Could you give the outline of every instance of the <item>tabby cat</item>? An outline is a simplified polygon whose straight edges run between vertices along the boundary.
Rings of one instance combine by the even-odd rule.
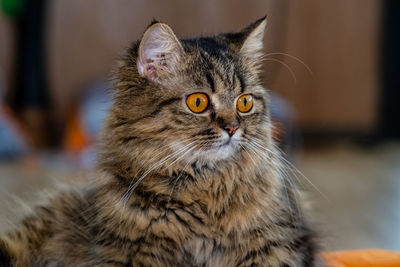
[[[100,144],[97,169],[99,182],[90,188],[60,192],[45,205],[37,207],[36,212],[23,220],[18,230],[3,235],[0,240],[0,266],[315,266],[316,250],[313,236],[296,201],[295,188],[288,180],[285,164],[272,139],[268,94],[260,81],[263,39],[266,20],[262,18],[238,32],[193,39],[178,39],[168,25],[155,21],[146,29],[141,40],[133,44],[124,57],[115,76],[114,103],[106,120]]]

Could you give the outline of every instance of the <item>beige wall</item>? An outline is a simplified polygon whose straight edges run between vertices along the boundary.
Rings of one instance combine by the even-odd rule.
[[[177,0],[173,1],[123,0],[114,1],[104,0],[52,0],[48,22],[48,60],[52,98],[60,118],[64,119],[67,111],[81,93],[83,87],[92,81],[107,76],[118,56],[128,44],[138,38],[153,17],[169,23],[179,36],[184,37],[235,30],[266,14],[269,22],[267,28],[265,42],[265,53],[284,52],[299,58],[313,70],[312,76],[303,65],[288,57],[269,55],[265,64],[265,82],[269,88],[283,95],[292,102],[298,113],[298,118],[303,128],[310,130],[324,131],[349,129],[354,130],[371,130],[376,120],[376,111],[378,92],[378,72],[379,0],[344,0],[330,1],[308,0],[301,1],[275,0],[241,1],[243,0],[199,1]],[[12,37],[12,24],[0,15],[0,67],[10,77],[13,42]],[[275,60],[281,60],[292,69],[297,79],[296,83],[287,68]]]

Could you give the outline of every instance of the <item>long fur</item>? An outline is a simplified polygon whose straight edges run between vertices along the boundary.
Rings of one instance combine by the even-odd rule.
[[[168,63],[168,55],[159,54],[167,59],[160,66],[149,60],[141,63],[152,71],[151,76],[138,70],[139,51],[146,51],[146,45],[139,42],[133,44],[123,59],[123,64],[115,75],[114,103],[107,118],[101,140],[97,171],[100,182],[89,188],[61,192],[49,200],[48,204],[37,208],[35,213],[24,219],[17,229],[0,237],[0,266],[11,266],[314,266],[316,249],[312,232],[307,225],[297,202],[296,191],[284,160],[276,148],[271,136],[268,93],[260,83],[260,52],[264,18],[239,32],[179,41],[179,59]],[[185,96],[195,92],[207,93],[211,104],[203,114],[193,114],[185,105]],[[235,100],[243,93],[253,94],[255,107],[247,114],[240,114],[236,109]],[[222,144],[226,134],[223,129],[226,124],[240,125],[229,145]],[[163,23],[159,30],[166,29],[167,34],[174,33]],[[148,30],[158,26],[159,22],[154,22]],[[168,47],[169,51],[178,51]]]

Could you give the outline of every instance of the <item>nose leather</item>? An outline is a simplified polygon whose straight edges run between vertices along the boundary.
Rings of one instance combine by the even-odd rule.
[[[223,128],[229,135],[231,137],[232,137],[238,128],[238,125],[226,124],[228,125],[224,125]]]

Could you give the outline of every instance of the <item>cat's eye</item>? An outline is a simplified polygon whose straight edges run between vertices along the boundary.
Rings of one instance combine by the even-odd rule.
[[[186,103],[188,107],[192,112],[197,113],[201,113],[207,109],[209,100],[207,95],[203,93],[196,93],[189,95],[186,100]]]
[[[253,98],[251,94],[244,94],[239,97],[237,101],[237,110],[243,113],[247,113],[248,112],[252,109],[253,105]]]

